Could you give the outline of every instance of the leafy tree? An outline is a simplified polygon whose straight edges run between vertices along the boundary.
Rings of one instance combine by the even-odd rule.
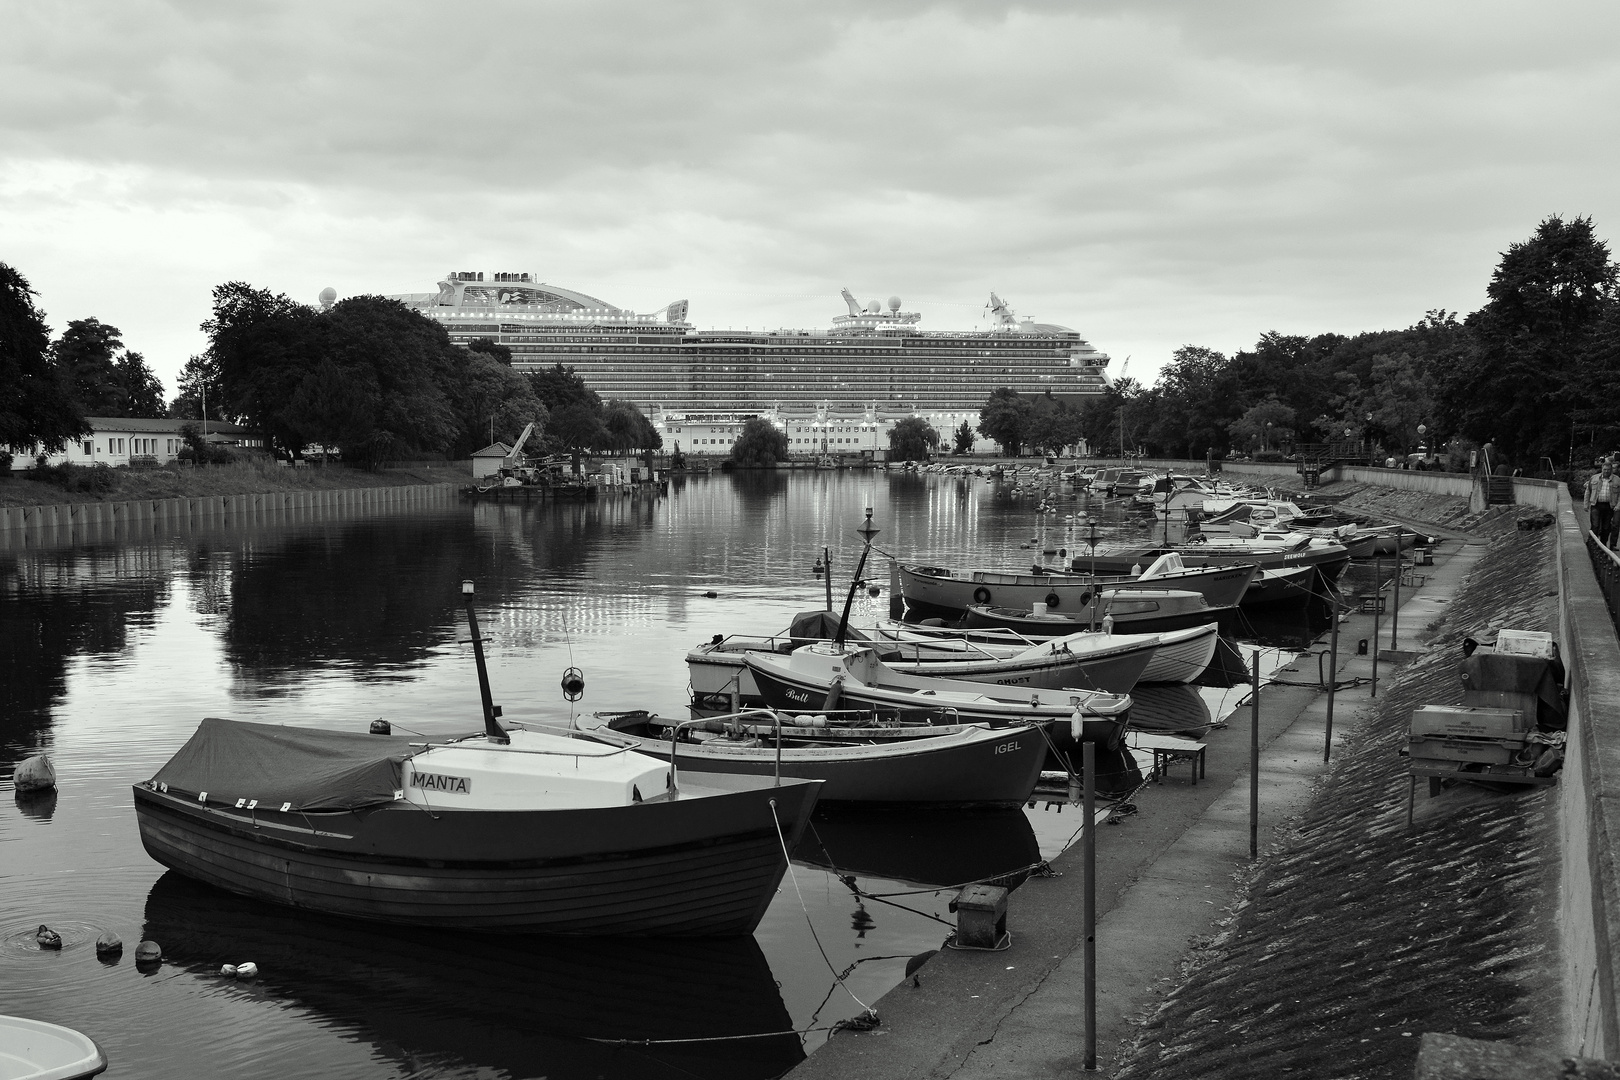
[[[60,451],[68,440],[87,436],[91,431],[75,404],[71,381],[53,361],[48,328],[33,302],[34,292],[23,275],[5,263],[0,263],[0,446],[20,451],[30,449],[37,443],[50,452]]]
[[[572,366],[566,368],[559,363],[550,369],[531,373],[527,376],[531,382],[536,396],[549,410],[555,410],[565,405],[584,404],[594,410],[600,410],[602,404],[599,395],[588,387]]]
[[[580,454],[607,446],[609,436],[601,420],[599,411],[583,400],[554,407],[550,410],[546,440],[548,445],[572,455],[572,470],[577,474],[580,470]]]
[[[979,433],[999,443],[1007,454],[1014,457],[1020,456],[1023,445],[1027,439],[1027,428],[1032,412],[1031,403],[1011,388],[1003,387],[993,391],[982,408],[977,429]]]
[[[953,435],[953,453],[959,456],[966,455],[972,452],[975,439],[975,435],[969,421],[963,420]]]
[[[1239,419],[1231,424],[1229,428],[1234,444],[1246,446],[1254,450],[1265,448],[1278,451],[1282,445],[1294,441],[1295,410],[1273,397],[1247,409]]]
[[[1571,437],[1576,409],[1592,389],[1580,380],[1606,310],[1615,303],[1616,269],[1606,244],[1597,239],[1590,218],[1579,217],[1566,221],[1555,215],[1543,220],[1529,240],[1509,246],[1492,275],[1485,306],[1466,320],[1477,351],[1450,355],[1435,370],[1437,397],[1444,427],[1477,441],[1494,440],[1511,461],[1557,454]]]
[[[165,415],[164,392],[163,384],[148,367],[141,352],[128,351],[115,363],[116,373],[124,393],[126,416],[155,418]]]
[[[465,355],[461,372],[448,387],[450,401],[457,415],[459,432],[454,449],[456,456],[466,456],[498,439],[512,445],[527,424],[536,423],[536,430],[532,438],[534,448],[543,445],[548,412],[537,396],[529,379],[486,351],[470,350]]]
[[[737,465],[770,468],[789,457],[789,443],[787,434],[766,419],[754,418],[747,420],[731,450],[731,458]]]
[[[1080,442],[1084,437],[1082,412],[1063,401],[1058,401],[1048,394],[1035,401],[1027,432],[1029,441],[1038,452],[1056,453]]]
[[[610,400],[603,408],[602,421],[608,436],[608,446],[617,451],[641,450],[652,451],[662,448],[662,436],[650,421],[633,402],[621,400]]]
[[[484,353],[499,362],[508,366],[512,363],[513,353],[509,347],[499,343],[491,338],[477,338],[466,347],[473,352]]]
[[[907,460],[920,461],[928,459],[939,446],[941,439],[939,432],[926,419],[919,417],[907,417],[897,422],[889,431],[889,460],[903,461]]]
[[[80,410],[90,416],[122,416],[127,397],[116,367],[117,356],[124,348],[119,329],[93,318],[70,321],[63,334],[52,346],[55,362],[69,375]]]
[[[176,418],[201,420],[203,416],[203,404],[206,399],[208,419],[223,421],[233,419],[224,413],[225,396],[224,385],[217,361],[209,352],[189,358],[178,376],[176,397],[169,403],[168,416]]]
[[[323,357],[319,313],[282,295],[254,288],[242,282],[228,282],[213,289],[213,312],[201,327],[209,339],[208,365],[218,372],[224,410],[263,432],[272,447],[296,455],[308,441],[295,417],[288,412],[304,379],[313,373]]]

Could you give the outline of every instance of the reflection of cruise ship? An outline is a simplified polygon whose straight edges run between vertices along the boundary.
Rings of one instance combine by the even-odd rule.
[[[833,319],[831,329],[748,332],[694,330],[687,322],[685,300],[649,314],[638,314],[575,291],[541,283],[523,273],[452,272],[436,292],[395,297],[443,324],[457,344],[487,337],[512,349],[514,366],[528,370],[560,364],[573,367],[601,397],[626,399],[644,407],[697,411],[855,409],[894,413],[977,410],[993,390],[1007,385],[1023,392],[1069,396],[1101,393],[1109,358],[1066,327],[1020,319],[992,292],[992,328],[986,331],[930,332],[919,329],[920,315],[901,311],[899,297],[863,304],[843,290],[848,312]]]

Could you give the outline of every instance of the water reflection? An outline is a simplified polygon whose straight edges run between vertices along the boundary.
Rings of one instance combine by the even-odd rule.
[[[958,811],[874,810],[819,808],[793,853],[796,862],[829,870],[840,877],[869,878],[939,888],[992,879],[1015,889],[1041,857],[1035,833],[1022,810]]]
[[[484,936],[399,929],[321,917],[231,896],[168,872],[155,883],[147,897],[142,934],[163,946],[166,967],[217,983],[218,992],[270,999],[280,1007],[306,1010],[314,1021],[370,1046],[404,1072],[414,1073],[426,1062],[497,1070],[509,1075],[566,1078],[712,1077],[742,1080],[778,1076],[805,1056],[766,960],[753,938],[696,942]],[[324,1075],[323,1064],[292,1045],[276,1047],[274,1059],[236,1062],[250,1074]],[[222,963],[256,962],[262,976],[250,985],[218,977]],[[618,1045],[618,1041],[654,1040],[654,1045]],[[187,1071],[197,1075],[210,1071],[195,1061]],[[721,1040],[657,1044],[657,1040]]]

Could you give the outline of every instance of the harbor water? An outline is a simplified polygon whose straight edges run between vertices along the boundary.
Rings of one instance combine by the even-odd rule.
[[[1012,567],[1083,552],[1094,528],[1100,543],[1162,534],[1163,525],[1126,504],[1059,497],[1048,511],[980,477],[824,471],[690,477],[667,494],[527,506],[475,504],[284,523],[163,527],[139,538],[0,549],[0,1012],[67,1024],[99,1040],[119,1077],[769,1077],[781,1074],[901,980],[908,957],[939,947],[951,925],[952,885],[1023,869],[1063,851],[1081,822],[1060,798],[1005,813],[819,813],[756,935],[737,941],[601,941],[427,933],[317,917],[233,897],[165,872],[140,846],[129,787],[151,776],[207,715],[362,732],[379,716],[401,731],[443,738],[480,729],[477,682],[461,604],[460,581],[475,580],[494,696],[509,721],[563,723],[601,711],[643,709],[685,715],[685,651],[716,634],[770,635],[826,600],[825,581],[811,569],[827,548],[839,607],[862,544],[856,531],[870,506],[878,533],[856,614],[888,614],[888,560]],[[1273,668],[1320,629],[1293,612],[1243,629]],[[9,779],[18,761],[42,750],[54,759],[59,791],[42,799],[15,795]],[[1234,688],[1157,701],[1158,711],[1186,707],[1190,727],[1225,714],[1245,691]],[[155,939],[166,957],[156,970],[136,970],[134,945]],[[569,666],[584,671],[584,699],[565,702],[559,682]],[[122,959],[97,959],[95,940],[109,930],[126,943]],[[219,976],[220,966],[251,961],[262,974],[249,983]],[[64,935],[65,949],[43,952],[34,941],[40,923]],[[1153,813],[1150,789],[1134,798],[1142,814]]]

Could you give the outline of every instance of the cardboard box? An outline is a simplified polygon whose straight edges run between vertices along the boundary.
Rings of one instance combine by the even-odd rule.
[[[1414,738],[1421,736],[1429,738],[1511,739],[1519,743],[1529,724],[1521,711],[1499,708],[1465,707],[1426,705],[1414,710],[1409,731]]]
[[[1543,659],[1552,659],[1554,655],[1552,634],[1547,632],[1523,631],[1504,629],[1499,632],[1495,647],[1496,651],[1500,653],[1535,657]]]

